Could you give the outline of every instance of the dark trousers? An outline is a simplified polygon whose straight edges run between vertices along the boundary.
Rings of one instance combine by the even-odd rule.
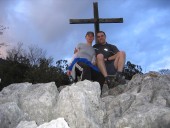
[[[82,62],[77,62],[75,66],[76,77],[75,82],[79,81],[77,80],[77,76],[80,76],[80,80],[82,81],[86,79],[86,80],[95,81],[99,82],[101,90],[105,81],[105,79],[103,75],[99,72],[93,69],[84,63]]]

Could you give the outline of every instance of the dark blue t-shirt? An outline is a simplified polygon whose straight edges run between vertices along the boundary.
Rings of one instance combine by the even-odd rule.
[[[118,48],[114,45],[106,43],[107,44],[101,45],[103,44],[96,44],[92,47],[95,49],[96,55],[101,54],[103,54],[104,58],[107,58],[111,56],[117,54],[115,53],[119,52]],[[107,73],[110,75],[114,75],[116,72],[116,70],[114,66],[114,61],[113,60],[111,61],[107,61],[105,62]]]
[[[107,44],[96,44],[92,47],[95,49],[96,55],[99,54],[103,54],[105,59],[106,58],[107,58],[117,53],[118,52],[119,52],[118,48],[114,45],[106,43]]]

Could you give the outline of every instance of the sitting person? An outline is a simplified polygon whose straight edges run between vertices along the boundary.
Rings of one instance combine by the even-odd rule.
[[[125,56],[125,52],[121,51],[119,51],[117,47],[114,45],[110,44],[106,42],[106,36],[104,32],[103,31],[99,31],[97,34],[97,37],[98,43],[93,46],[96,52],[96,55],[97,65],[101,72],[105,78],[109,88],[111,88],[114,86],[112,85],[111,84],[111,80],[109,76],[110,75],[114,75],[116,76],[116,80],[121,84],[125,84],[125,79],[123,77],[122,72],[124,67],[126,55]]]
[[[95,65],[96,58],[95,55],[95,51],[92,46],[92,43],[94,39],[94,33],[90,31],[88,32],[87,32],[85,37],[87,42],[85,43],[79,43],[77,46],[77,47],[74,52],[75,53],[74,56],[73,60],[69,66],[68,68],[67,75],[71,75],[75,82],[77,82],[77,76],[80,76],[80,79],[81,81],[86,79],[89,80],[95,81],[99,82],[101,88],[101,90],[105,80],[103,76],[100,72],[98,68]]]

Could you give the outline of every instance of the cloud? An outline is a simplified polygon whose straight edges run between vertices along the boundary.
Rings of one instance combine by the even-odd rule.
[[[114,8],[118,14],[124,18],[124,23],[120,25],[116,25],[116,27],[112,27],[108,26],[110,28],[109,33],[109,35],[113,35],[112,37],[108,37],[110,41],[110,42],[114,42],[115,44],[119,46],[119,48],[126,51],[127,56],[127,60],[129,60],[135,63],[136,64],[141,65],[143,68],[148,67],[152,67],[152,71],[153,70],[153,66],[149,66],[150,64],[154,64],[153,65],[159,61],[163,62],[165,61],[162,61],[162,56],[166,55],[170,55],[168,51],[170,50],[169,44],[170,36],[170,19],[169,15],[170,11],[170,6],[169,1],[164,0],[164,1],[159,0],[155,1],[146,1],[148,0],[137,2],[132,0],[130,1],[125,1],[121,3],[120,6],[116,5],[114,5],[119,7],[119,9],[118,10]],[[155,66],[155,70],[158,69],[158,66]],[[168,50],[164,51],[165,46]],[[104,28],[107,30],[109,29]]]
[[[149,65],[148,66],[149,69],[154,71],[156,69],[158,71],[162,69],[170,69],[170,56],[166,56],[164,57],[160,60],[156,61],[153,63]]]
[[[72,18],[76,17],[78,15],[82,15],[79,13],[86,13],[86,9],[90,2],[89,0],[80,2],[75,0],[70,1],[72,2],[66,1],[57,0],[52,0],[48,2],[45,0],[40,0],[32,1],[34,0],[31,0],[27,1],[21,1],[15,9],[17,12],[21,14],[23,20],[24,19],[25,19],[25,23],[32,24],[27,27],[31,27],[35,33],[40,38],[41,38],[47,42],[51,42],[61,40],[72,31],[71,30],[69,23],[69,19]],[[74,6],[77,5],[75,4],[80,5],[75,8]],[[29,28],[26,29],[30,30]]]
[[[1,1],[0,5],[4,5],[0,12],[4,12],[3,18],[6,23],[10,28],[8,34],[3,34],[9,37],[8,38],[10,37],[10,41],[6,41],[13,43],[22,42],[27,45],[32,44],[37,44],[43,48],[47,50],[51,49],[48,53],[52,55],[54,54],[54,51],[57,51],[56,58],[62,57],[63,53],[66,57],[68,52],[64,53],[64,51],[68,51],[69,46],[70,44],[73,49],[76,45],[75,41],[76,39],[80,41],[78,37],[81,33],[76,30],[81,30],[81,26],[77,29],[73,27],[75,26],[69,24],[69,19],[72,18],[81,18],[88,17],[88,13],[94,14],[92,12],[92,2],[94,1],[88,0],[84,1],[70,0],[71,1],[63,0],[49,0],[51,1],[43,0],[35,0],[37,1],[32,0],[26,1],[20,0],[16,0],[12,2],[8,0],[5,2]],[[91,10],[87,10],[90,6]],[[0,22],[0,24],[4,24],[4,22]],[[5,16],[8,15],[8,17]],[[82,37],[82,35],[79,36]],[[74,6],[77,5],[76,7]]]
[[[129,60],[133,63],[141,66],[148,69],[148,67],[158,69],[161,64],[166,63],[168,67],[168,64],[163,60],[167,60],[161,58],[164,56],[170,56],[169,52],[170,50],[169,44],[170,40],[170,19],[169,15],[170,11],[170,0],[144,0],[140,1],[132,0],[119,0],[115,1],[111,0],[84,0],[37,0],[1,0],[0,3],[0,25],[4,25],[9,27],[9,30],[4,32],[3,36],[0,34],[0,43],[5,41],[12,43],[22,42],[26,45],[32,44],[36,44],[46,50],[49,55],[55,58],[55,60],[72,57],[73,51],[77,43],[85,41],[84,36],[86,31],[95,29],[93,24],[89,24],[69,25],[69,19],[89,18],[93,18],[93,2],[96,1],[98,2],[99,15],[102,18],[109,18],[124,17],[124,23],[120,24],[101,24],[100,29],[106,32],[108,42],[116,45],[121,50],[126,51],[127,56],[127,60]],[[157,66],[151,66],[157,63]]]

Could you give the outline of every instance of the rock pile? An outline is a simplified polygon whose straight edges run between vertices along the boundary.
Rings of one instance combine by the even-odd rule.
[[[42,84],[21,83],[17,84],[12,84],[4,88],[0,93],[0,128],[170,128],[170,76],[166,75],[161,75],[155,72],[151,72],[143,75],[135,75],[126,85],[121,85],[109,90],[105,85],[101,96],[100,85],[96,82],[92,82],[85,80],[71,85],[64,88],[59,92],[54,82]]]

